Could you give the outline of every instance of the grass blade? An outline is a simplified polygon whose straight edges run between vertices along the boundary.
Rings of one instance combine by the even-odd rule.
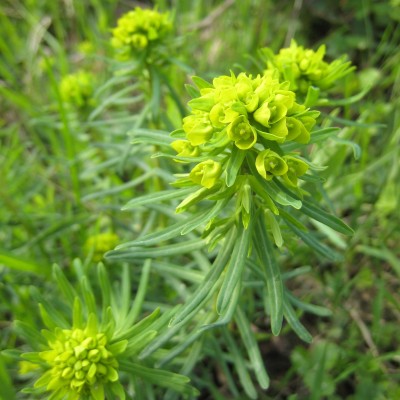
[[[216,308],[219,314],[224,314],[230,303],[234,290],[241,278],[249,251],[250,239],[252,235],[252,225],[249,225],[248,229],[245,229],[240,223],[239,226],[235,245],[230,262],[227,269],[225,278],[218,296]]]
[[[4,251],[0,251],[0,263],[8,268],[22,272],[33,273],[39,275],[49,275],[51,270],[50,267],[43,266],[21,258]]]
[[[227,236],[222,248],[219,252],[217,257],[201,285],[198,287],[192,296],[173,318],[170,323],[171,326],[182,323],[195,311],[197,312],[198,309],[208,297],[214,293],[216,289],[215,285],[218,280],[228,261],[235,241],[236,233],[236,229],[232,229]]]
[[[308,343],[312,343],[312,336],[308,331],[301,323],[298,318],[295,312],[288,299],[284,299],[283,305],[284,309],[284,314],[285,318],[289,324],[299,337],[299,338]]]
[[[310,202],[303,200],[303,205],[300,210],[302,212],[312,218],[345,235],[349,235],[350,236],[354,234],[354,231],[346,224],[341,220],[333,215],[328,213]]]
[[[151,204],[157,203],[168,200],[179,199],[183,198],[192,193],[197,189],[190,187],[191,188],[176,189],[172,189],[156,192],[158,193],[152,193],[135,198],[128,202],[121,210],[127,210],[139,207],[140,206],[145,206]]]
[[[305,232],[299,229],[293,224],[286,219],[286,223],[291,230],[303,240],[305,244],[306,244],[311,248],[317,253],[324,257],[336,262],[342,261],[343,257],[341,254],[330,248],[324,244],[308,232]]]
[[[128,250],[114,250],[107,253],[105,255],[106,258],[114,260],[132,260],[144,258],[152,258],[179,255],[191,252],[205,247],[205,242],[200,239],[194,239],[189,241],[188,241],[156,248],[143,248],[139,247]]]
[[[247,319],[244,313],[239,306],[236,311],[235,320],[237,324],[244,344],[247,350],[254,372],[257,378],[260,385],[263,389],[267,389],[269,386],[269,378],[266,370],[264,364],[259,348],[257,341],[253,333],[250,328],[250,323]]]

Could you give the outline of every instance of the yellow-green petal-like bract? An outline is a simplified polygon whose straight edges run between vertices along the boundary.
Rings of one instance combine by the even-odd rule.
[[[288,167],[287,173],[282,176],[283,179],[289,186],[296,187],[298,186],[298,177],[303,175],[307,172],[308,168],[308,164],[301,160],[295,157],[287,155],[283,157]]]
[[[271,115],[271,110],[268,102],[264,102],[254,113],[253,115],[254,119],[265,127],[268,127]]]
[[[183,128],[186,134],[187,138],[192,146],[197,146],[206,143],[211,137],[213,133],[213,128],[211,124],[207,113],[201,111],[194,114],[188,116],[183,119]]]
[[[252,127],[248,121],[245,116],[241,115],[234,120],[228,127],[227,132],[228,136],[231,140],[235,142],[235,144],[239,149],[244,150],[251,148],[255,144],[257,140],[257,134],[255,128]]]
[[[260,152],[257,156],[255,164],[258,172],[263,178],[267,180],[271,180],[275,176],[280,176],[286,174],[288,170],[288,166],[284,159],[276,153],[269,149],[267,149]]]
[[[190,173],[190,177],[193,182],[201,185],[209,189],[215,185],[218,180],[220,176],[222,171],[222,167],[220,163],[212,160],[207,160],[200,163],[194,167]]]
[[[186,140],[177,140],[171,143],[171,147],[176,151],[178,156],[187,157],[195,157],[199,155],[199,148],[194,146],[192,146],[190,142]]]

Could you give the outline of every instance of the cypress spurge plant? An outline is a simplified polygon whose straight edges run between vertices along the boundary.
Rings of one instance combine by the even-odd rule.
[[[114,54],[116,75],[131,76],[137,79],[145,96],[147,105],[143,111],[143,121],[145,116],[149,119],[152,126],[159,129],[165,123],[169,128],[173,125],[166,113],[161,113],[163,96],[168,96],[183,116],[185,111],[173,84],[177,77],[181,75],[183,69],[187,70],[191,68],[175,58],[178,53],[177,48],[183,39],[174,33],[173,19],[170,13],[163,13],[155,9],[144,9],[137,7],[124,14],[118,19],[116,27],[112,29],[111,46]],[[180,74],[176,74],[173,68],[178,68]]]
[[[52,303],[34,290],[33,295],[39,303],[40,314],[46,329],[39,332],[23,321],[16,321],[16,329],[31,347],[33,351],[20,355],[24,359],[22,372],[29,371],[34,378],[33,387],[24,388],[23,392],[50,399],[102,400],[106,398],[125,399],[127,383],[134,387],[140,397],[141,388],[136,386],[138,378],[148,384],[153,384],[187,394],[197,393],[188,383],[189,378],[170,372],[153,368],[150,363],[136,360],[138,353],[154,339],[165,324],[158,308],[142,320],[138,320],[143,294],[144,287],[137,289],[142,294],[131,302],[128,271],[124,267],[121,277],[123,281],[122,286],[115,290],[103,265],[99,263],[97,273],[99,288],[95,291],[91,286],[87,277],[83,272],[81,264],[76,262],[81,278],[78,290],[69,282],[59,267],[55,266],[53,270],[55,279],[65,301]],[[96,300],[99,290],[101,294],[102,309],[97,309]],[[144,273],[148,274],[150,266],[149,260],[144,267]]]
[[[188,217],[161,231],[153,233],[121,246],[120,250],[110,253],[108,257],[120,259],[134,259],[140,246],[148,247],[160,240],[171,239],[198,229],[211,250],[218,246],[218,253],[209,272],[191,297],[180,309],[171,321],[171,326],[188,322],[211,298],[215,303],[216,319],[209,327],[228,323],[233,318],[245,277],[255,274],[256,279],[262,279],[268,296],[264,307],[270,316],[272,332],[276,335],[280,332],[284,316],[303,340],[310,341],[312,337],[299,322],[292,305],[298,303],[284,286],[273,245],[282,248],[287,231],[301,239],[321,255],[337,261],[341,256],[316,238],[303,222],[304,215],[320,222],[344,234],[351,235],[352,231],[346,224],[319,206],[314,199],[320,197],[320,181],[315,171],[320,168],[307,159],[307,145],[320,142],[338,129],[316,129],[319,112],[298,103],[289,82],[281,82],[277,72],[254,76],[244,74],[216,77],[211,84],[198,77],[192,78],[197,87],[189,86],[188,90],[193,98],[189,103],[191,114],[183,119],[183,128],[172,133],[173,141],[169,144],[178,154],[163,154],[178,162],[193,164],[189,172],[178,175],[173,185],[179,188],[145,196],[128,203],[127,208],[172,199],[183,199],[176,208],[177,213],[188,212]],[[185,242],[179,244],[180,251],[185,252]],[[192,247],[193,243],[189,241],[186,246]]]

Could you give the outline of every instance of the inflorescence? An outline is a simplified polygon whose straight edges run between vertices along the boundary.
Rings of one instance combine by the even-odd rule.
[[[126,13],[118,20],[117,25],[112,31],[113,36],[111,42],[117,53],[117,58],[123,61],[128,61],[143,53],[150,51],[152,47],[164,44],[172,30],[172,23],[168,13],[160,13],[156,10],[142,9],[138,7],[133,10]]]
[[[234,191],[227,191],[226,196],[236,193],[249,186],[264,199],[269,195],[260,192],[260,187],[248,177],[256,175],[266,181],[277,178],[285,185],[291,188],[298,188],[298,178],[307,172],[309,165],[299,154],[285,151],[283,145],[289,142],[295,142],[299,144],[307,144],[310,139],[310,133],[320,112],[311,110],[296,102],[296,95],[290,88],[289,82],[279,82],[277,74],[269,74],[253,76],[241,72],[238,76],[233,75],[216,77],[211,84],[199,78],[193,78],[199,89],[199,95],[190,101],[191,114],[183,119],[183,129],[172,134],[181,138],[171,143],[177,154],[177,161],[186,162],[199,161],[189,173],[180,177],[176,182],[176,186],[199,185],[209,190],[210,194],[234,186]]]

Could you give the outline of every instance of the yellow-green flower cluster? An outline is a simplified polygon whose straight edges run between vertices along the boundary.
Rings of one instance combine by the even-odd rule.
[[[45,387],[47,391],[52,391],[57,398],[78,399],[85,397],[93,400],[104,399],[104,385],[118,385],[118,363],[115,357],[124,351],[128,342],[124,340],[110,344],[110,337],[105,333],[98,331],[96,317],[91,313],[86,329],[64,329],[56,328],[54,333],[47,332],[49,350],[39,353],[40,357],[46,362],[49,368],[35,384],[36,388]]]
[[[93,104],[94,83],[94,79],[93,74],[85,71],[79,71],[75,73],[67,75],[63,77],[60,83],[60,93],[62,98],[65,102],[70,104],[77,108],[84,108],[88,106]]]
[[[168,371],[156,369],[137,361],[137,355],[150,344],[167,321],[160,322],[160,309],[156,309],[142,320],[138,320],[137,300],[132,302],[132,293],[128,290],[121,290],[121,285],[114,286],[102,262],[97,265],[97,282],[92,286],[93,275],[81,274],[84,270],[84,266],[79,260],[75,260],[74,265],[80,276],[79,284],[70,282],[58,266],[53,266],[53,276],[57,283],[56,299],[50,300],[45,299],[36,291],[41,317],[46,328],[37,333],[37,329],[31,325],[21,321],[15,321],[15,329],[26,341],[32,347],[31,351],[21,354],[21,360],[26,361],[21,366],[20,374],[28,373],[38,378],[32,387],[24,388],[25,393],[35,394],[34,398],[57,400],[95,400],[114,399],[125,400],[126,394],[119,375],[124,373],[130,377],[129,391],[133,390],[137,392],[143,389],[143,384],[154,384],[190,395],[196,395],[196,390],[188,384],[189,378]],[[130,282],[128,266],[124,265],[120,281]],[[69,317],[65,314],[72,314],[72,324]],[[140,388],[135,387],[139,378]],[[66,301],[58,301],[64,297]],[[95,293],[93,287],[97,288]]]
[[[116,49],[118,58],[122,60],[128,60],[134,55],[142,52],[147,49],[152,45],[161,43],[165,40],[172,29],[172,25],[168,13],[160,13],[155,10],[144,9],[138,7],[131,11],[125,14],[118,20],[117,25],[112,32],[111,44]]]
[[[332,87],[336,81],[351,72],[354,68],[344,57],[337,59],[330,63],[324,60],[326,50],[325,45],[321,45],[317,51],[300,46],[292,39],[290,47],[281,49],[278,54],[274,54],[268,49],[264,49],[268,59],[267,66],[268,74],[278,69],[281,80],[290,81],[290,89],[303,94],[307,93],[309,87],[314,86],[322,90],[326,90]]]
[[[188,102],[193,112],[183,119],[183,128],[184,138],[174,141],[171,146],[178,152],[178,161],[186,161],[190,162],[190,158],[203,160],[193,168],[189,175],[192,182],[210,189],[220,182],[229,165],[228,161],[235,148],[240,151],[252,153],[255,158],[255,168],[265,180],[271,180],[274,176],[281,177],[286,184],[297,187],[297,177],[303,175],[308,170],[308,165],[294,155],[285,155],[280,145],[291,140],[303,144],[308,143],[311,130],[316,122],[319,112],[309,110],[304,106],[297,103],[295,93],[289,89],[289,82],[281,83],[270,74],[253,77],[244,73],[214,78],[212,85],[197,78],[200,96]]]
[[[92,254],[93,261],[97,262],[102,260],[105,253],[113,249],[117,246],[119,240],[118,236],[114,233],[110,232],[101,233],[94,235],[90,236],[86,241],[84,247],[86,254]]]

